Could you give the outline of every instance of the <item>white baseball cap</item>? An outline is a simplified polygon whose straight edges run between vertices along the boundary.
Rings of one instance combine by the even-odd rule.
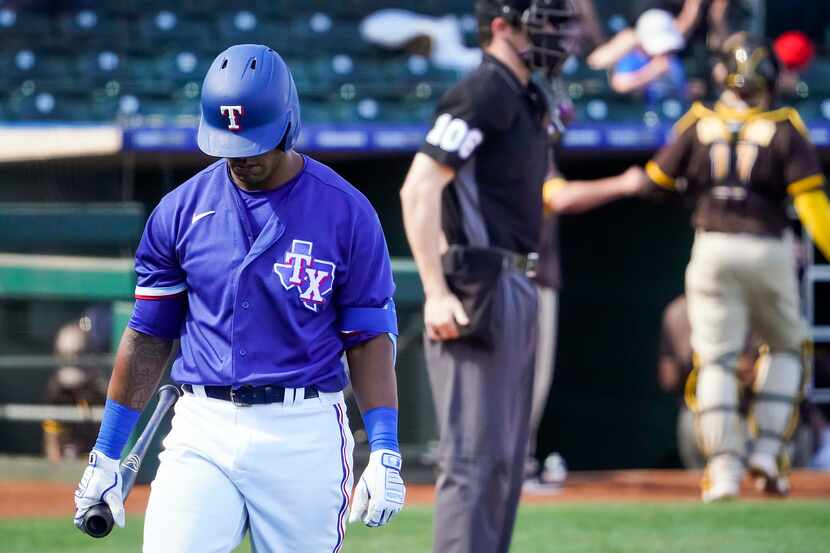
[[[669,12],[657,9],[650,9],[641,14],[636,23],[636,34],[642,48],[649,56],[655,56],[682,49],[686,42],[674,23],[674,19]]]

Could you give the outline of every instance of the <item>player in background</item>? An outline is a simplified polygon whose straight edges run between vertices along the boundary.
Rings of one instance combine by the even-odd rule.
[[[804,353],[809,344],[806,326],[801,319],[793,249],[788,234],[787,204],[791,199],[799,218],[825,256],[830,258],[830,209],[820,164],[804,123],[793,108],[773,109],[778,71],[776,59],[766,45],[742,33],[733,36],[724,44],[722,65],[715,69],[723,73],[724,91],[712,109],[696,103],[674,127],[674,138],[647,165],[640,182],[648,190],[681,192],[695,196],[697,203],[692,222],[697,231],[686,275],[686,290],[697,376],[694,402],[700,442],[708,460],[702,483],[702,500],[708,502],[737,497],[746,468],[769,493],[786,494],[789,489],[788,464],[784,447],[796,425],[797,409],[809,371]],[[735,369],[750,328],[769,346],[758,362],[754,401],[750,411],[752,446],[748,451],[745,439],[738,430],[738,380]]]
[[[98,440],[75,496],[77,522],[93,504],[105,500],[119,526],[125,526],[118,457],[143,407],[154,391],[178,340],[171,376],[186,392],[176,405],[171,434],[167,435],[145,517],[144,553],[231,552],[249,531],[254,551],[337,552],[342,548],[352,483],[352,442],[342,391],[348,381],[340,356],[346,350],[352,386],[367,429],[371,450],[369,463],[356,489],[351,516],[371,526],[385,525],[402,507],[405,494],[397,436],[397,397],[394,365],[396,323],[391,265],[379,220],[367,199],[327,166],[293,150],[300,130],[300,110],[293,78],[281,57],[267,46],[239,45],[220,53],[203,81],[198,145],[204,153],[221,158],[164,197],[149,218],[136,255],[136,305],[118,350]]]
[[[569,0],[480,0],[475,4],[484,56],[482,64],[443,96],[423,145],[414,158],[401,191],[405,229],[424,289],[425,354],[440,430],[437,491],[433,550],[437,553],[505,552],[509,549],[527,453],[537,325],[537,292],[535,283],[544,206],[556,211],[596,205],[637,190],[617,182],[570,186],[556,175],[551,156],[552,124],[545,95],[530,78],[534,70],[556,75],[567,57],[565,47],[576,12]]]
[[[553,75],[553,82],[550,73],[537,72],[534,76],[548,103],[548,134],[550,146],[550,157],[548,177],[543,186],[543,215],[538,249],[539,259],[534,279],[538,290],[538,334],[531,405],[528,450],[524,471],[524,490],[528,492],[545,492],[564,484],[567,471],[564,461],[558,452],[549,453],[541,466],[537,458],[538,434],[553,383],[559,322],[558,317],[559,294],[563,284],[559,235],[559,219],[561,215],[573,215],[587,212],[619,198],[635,195],[639,192],[639,172],[635,169],[630,170],[627,177],[618,182],[616,178],[587,181],[567,180],[558,170],[554,153],[566,131],[570,100],[566,96],[561,76]],[[570,48],[568,42],[563,47]]]

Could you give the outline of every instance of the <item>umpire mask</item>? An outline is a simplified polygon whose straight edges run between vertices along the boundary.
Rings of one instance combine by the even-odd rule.
[[[573,42],[578,38],[578,32],[576,26],[578,14],[573,4],[573,0],[532,0],[530,6],[522,15],[522,22],[528,34],[531,45],[526,62],[530,70],[538,70],[550,77],[558,74],[570,54]]]
[[[531,71],[540,71],[549,78],[558,74],[569,55],[570,46],[578,37],[577,23],[578,13],[572,0],[477,0],[476,5],[480,35],[484,38],[489,37],[489,24],[496,17],[501,17],[517,28],[524,29],[527,33],[530,45],[526,50],[517,50],[517,54]]]

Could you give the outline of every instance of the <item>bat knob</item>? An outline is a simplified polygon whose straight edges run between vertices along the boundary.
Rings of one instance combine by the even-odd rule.
[[[105,503],[101,503],[90,508],[84,516],[80,529],[85,533],[94,538],[102,538],[108,535],[111,531],[114,525],[114,520],[109,507]]]

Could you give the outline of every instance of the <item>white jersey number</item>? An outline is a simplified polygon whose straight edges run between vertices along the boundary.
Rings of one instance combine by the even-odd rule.
[[[755,143],[741,141],[735,147],[736,168],[737,175],[743,185],[748,186],[754,165],[757,160],[759,147]],[[725,180],[731,169],[731,146],[724,142],[716,142],[711,145],[709,152],[710,154],[711,170],[712,176],[719,181]]]
[[[459,158],[464,159],[470,156],[475,149],[483,141],[483,135],[479,129],[470,129],[467,123],[462,119],[454,118],[449,113],[444,113],[437,118],[434,125],[425,138],[426,142],[450,153],[458,152]]]

